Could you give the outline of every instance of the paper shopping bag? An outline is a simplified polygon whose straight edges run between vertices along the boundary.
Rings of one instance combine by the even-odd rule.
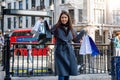
[[[92,56],[95,56],[99,54],[99,51],[95,43],[91,37],[89,35],[88,38],[89,36],[89,41],[91,46],[92,52]]]
[[[79,53],[83,55],[88,54],[92,54],[92,50],[91,45],[89,40],[89,36],[87,35],[86,34],[83,38],[83,41],[81,45]]]

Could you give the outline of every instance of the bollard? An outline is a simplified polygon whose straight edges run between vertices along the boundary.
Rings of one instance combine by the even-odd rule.
[[[4,37],[4,44],[2,52],[2,62],[3,70],[2,71],[6,70],[5,69],[6,56],[5,56],[7,49],[6,51],[7,43],[7,39],[6,41],[7,34],[5,34]]]
[[[120,80],[120,57],[115,58],[117,59],[116,62],[116,74],[117,80]]]
[[[111,57],[111,77],[112,79],[110,80],[115,80],[115,68],[114,61],[114,57]]]
[[[120,80],[120,56],[115,56],[111,58],[111,74],[112,80]]]
[[[6,45],[7,50],[5,55],[6,57],[5,70],[6,75],[5,76],[4,80],[11,80],[10,75],[10,71],[9,73],[10,69],[10,42],[9,38],[10,40],[9,35],[7,35],[6,37],[7,47]]]

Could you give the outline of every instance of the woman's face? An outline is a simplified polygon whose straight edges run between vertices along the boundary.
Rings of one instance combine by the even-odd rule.
[[[68,21],[68,16],[66,14],[62,14],[61,19],[62,24],[66,24]]]
[[[120,37],[120,34],[117,36]]]

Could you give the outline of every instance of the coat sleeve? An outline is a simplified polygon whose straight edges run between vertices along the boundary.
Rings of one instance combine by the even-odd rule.
[[[75,39],[73,41],[76,43],[80,43],[80,40],[82,40],[83,36],[88,33],[83,29],[78,33],[77,32]]]
[[[55,36],[57,35],[57,29],[55,25],[51,28],[51,34]]]

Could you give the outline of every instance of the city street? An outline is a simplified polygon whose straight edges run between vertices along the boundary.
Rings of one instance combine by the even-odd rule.
[[[70,80],[111,80],[111,76],[107,74],[82,74],[77,76],[73,76],[69,77],[72,79]],[[11,80],[57,80],[57,76],[42,76],[28,77],[12,77],[11,75]],[[0,80],[4,80],[5,74],[4,70],[3,72],[2,70],[2,66],[0,66]]]
[[[77,73],[80,75],[76,76],[71,76],[69,80],[113,80],[113,76],[117,80],[118,75],[120,75],[120,64],[119,66],[120,53],[120,0],[1,0],[0,3],[0,80],[3,80],[7,78],[11,77],[11,80],[58,80],[56,75],[54,74],[58,73],[60,75],[66,75],[66,73],[72,74]],[[111,77],[112,74],[112,79]]]
[[[70,80],[111,80],[111,77],[109,75],[105,74],[83,74],[81,75],[76,76],[72,76],[71,75]],[[41,76],[39,77],[35,77],[27,78],[29,77],[25,78],[21,78],[21,79],[16,77],[15,79],[15,77],[11,79],[14,80],[28,80],[26,79],[30,80],[34,80],[32,79],[37,80],[57,80],[57,76]]]

